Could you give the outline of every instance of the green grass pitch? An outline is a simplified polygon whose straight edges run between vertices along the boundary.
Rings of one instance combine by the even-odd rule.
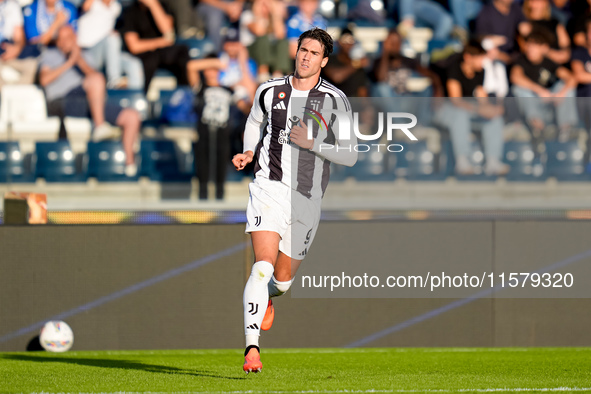
[[[591,348],[374,348],[368,349],[262,349],[263,369],[262,373],[245,375],[241,368],[243,359],[241,350],[128,351],[70,352],[63,354],[53,354],[42,352],[14,353],[0,353],[0,392],[35,393],[196,392],[273,393],[304,392],[482,392],[591,391]]]

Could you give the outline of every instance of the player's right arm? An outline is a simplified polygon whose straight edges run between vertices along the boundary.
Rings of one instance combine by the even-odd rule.
[[[261,138],[261,134],[260,130],[266,112],[264,98],[260,95],[267,91],[266,84],[262,84],[256,91],[253,104],[245,126],[243,146],[244,144],[243,152],[235,155],[232,160],[233,166],[239,171],[245,168],[249,163],[253,161],[255,149]]]

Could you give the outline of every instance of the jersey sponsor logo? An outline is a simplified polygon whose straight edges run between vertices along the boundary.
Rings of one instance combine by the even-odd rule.
[[[308,247],[307,249],[306,247],[303,251],[298,254],[298,256],[306,256],[307,252]]]
[[[290,132],[285,130],[280,130],[279,136],[278,138],[278,142],[281,144],[287,145],[291,144],[291,142],[289,136]]]
[[[273,108],[274,109],[285,110],[287,109],[285,105],[284,101],[280,101],[280,102],[276,104]]]

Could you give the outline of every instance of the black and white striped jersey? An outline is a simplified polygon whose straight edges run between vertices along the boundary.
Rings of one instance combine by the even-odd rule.
[[[322,116],[322,109],[334,109],[350,113],[351,107],[348,99],[340,90],[321,78],[313,89],[304,91],[294,89],[291,82],[293,75],[281,78],[273,79],[261,84],[257,90],[252,108],[246,125],[244,141],[244,151],[252,150],[255,154],[255,176],[282,182],[307,197],[313,199],[320,199],[324,195],[329,179],[331,161],[351,166],[357,161],[357,153],[349,141],[342,140],[333,128],[338,123],[334,114]],[[290,141],[289,136],[292,124],[296,124],[300,120],[313,129],[314,147],[310,150],[301,148]],[[321,143],[324,148],[331,145],[342,148],[338,152],[320,148]],[[261,126],[267,121],[261,139]]]

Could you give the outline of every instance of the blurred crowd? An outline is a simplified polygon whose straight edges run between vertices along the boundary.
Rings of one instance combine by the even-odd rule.
[[[545,137],[565,141],[579,137],[581,130],[591,130],[591,117],[585,101],[568,98],[591,96],[591,0],[342,0],[336,3],[325,0],[68,0],[35,0],[27,4],[14,0],[0,0],[0,84],[38,84],[44,89],[49,115],[89,117],[93,124],[93,140],[113,138],[112,126],[121,127],[126,158],[126,173],[133,177],[137,172],[134,149],[141,127],[140,115],[133,109],[105,103],[106,89],[132,89],[147,92],[157,71],[162,68],[173,74],[179,86],[190,86],[195,96],[199,142],[196,148],[197,173],[201,183],[200,196],[206,199],[212,152],[218,160],[216,197],[223,199],[224,161],[235,149],[231,139],[240,139],[240,127],[250,109],[257,86],[263,81],[292,72],[299,34],[313,27],[327,28],[339,24],[336,49],[322,75],[350,97],[395,98],[398,109],[419,114],[419,124],[447,129],[452,143],[457,174],[470,174],[475,171],[470,159],[470,141],[475,122],[481,130],[488,174],[503,175],[509,170],[501,159],[508,128],[522,130],[532,142],[537,160],[543,161]],[[378,50],[370,54],[358,35],[359,25],[388,27],[387,37],[374,45]],[[207,39],[214,49],[198,58],[190,56],[186,41],[193,39]],[[416,49],[416,37],[427,30],[426,47]],[[450,97],[438,106],[432,97]],[[586,159],[588,163],[591,138],[587,138]],[[217,149],[210,142],[210,135],[216,134]]]

